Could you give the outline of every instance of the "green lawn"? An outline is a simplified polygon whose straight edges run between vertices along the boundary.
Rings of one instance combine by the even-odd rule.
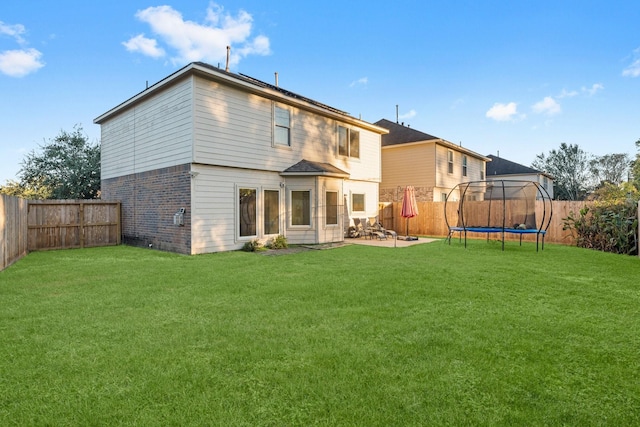
[[[621,426],[640,425],[640,259],[550,244],[536,254],[535,245],[507,242],[503,253],[499,242],[471,241],[467,250],[455,240],[449,245],[439,242],[403,248],[353,246],[276,256],[255,253],[233,252],[189,257],[126,246],[33,253],[0,273],[0,425],[111,426],[119,425],[322,426],[529,425]]]

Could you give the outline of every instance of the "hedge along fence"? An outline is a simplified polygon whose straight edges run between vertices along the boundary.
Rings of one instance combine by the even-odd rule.
[[[27,200],[12,196],[0,194],[0,271],[1,271],[27,254],[28,248],[27,229],[28,231],[27,218],[28,203]]]
[[[414,235],[438,236],[446,237],[448,233],[444,210],[445,202],[418,202],[419,215],[408,220],[409,234]],[[572,245],[577,243],[569,230],[563,230],[565,220],[571,212],[577,213],[584,207],[592,204],[592,202],[576,201],[552,201],[552,219],[545,237],[545,242]],[[379,220],[387,228],[395,230],[399,235],[404,235],[406,231],[407,220],[401,216],[402,202],[380,204]],[[458,203],[448,203],[447,208],[447,218],[451,225],[456,225],[458,217]],[[536,201],[536,219],[540,221],[544,213],[544,206],[542,201]],[[507,232],[504,240],[519,240],[521,235],[511,235]],[[536,235],[523,235],[521,240],[535,242]],[[469,233],[468,237],[487,238],[486,233]],[[502,210],[496,210],[497,213],[502,214]]]

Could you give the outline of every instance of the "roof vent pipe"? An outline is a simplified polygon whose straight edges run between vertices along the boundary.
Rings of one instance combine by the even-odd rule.
[[[396,104],[396,123],[399,123],[399,117],[398,108],[398,104]]]
[[[227,49],[226,60],[226,64],[225,71],[228,72],[229,72],[230,53],[230,46],[227,46],[226,49]]]
[[[273,73],[275,74],[275,86],[278,87],[279,87],[279,85],[278,72]]]

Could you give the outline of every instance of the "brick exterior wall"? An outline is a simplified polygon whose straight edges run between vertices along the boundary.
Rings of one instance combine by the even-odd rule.
[[[401,202],[404,194],[404,187],[399,188],[380,188],[379,199],[380,203],[397,202]],[[418,187],[414,187],[415,190],[416,202],[429,201],[429,202],[433,201],[433,187]]]
[[[117,200],[122,202],[122,222],[123,242],[134,246],[151,247],[156,249],[186,254],[191,254],[191,189],[190,164],[184,164],[120,177],[102,180],[101,187],[101,197],[106,200]],[[185,208],[184,221],[184,226],[174,226],[174,214],[181,208]]]

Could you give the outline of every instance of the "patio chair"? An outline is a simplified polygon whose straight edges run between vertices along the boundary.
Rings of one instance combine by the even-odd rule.
[[[376,217],[370,217],[366,222],[367,226],[365,227],[368,231],[371,237],[371,238],[376,237],[381,240],[386,239],[390,236],[394,239],[398,238],[397,237],[397,233],[395,231],[386,229],[382,225],[377,219]]]

